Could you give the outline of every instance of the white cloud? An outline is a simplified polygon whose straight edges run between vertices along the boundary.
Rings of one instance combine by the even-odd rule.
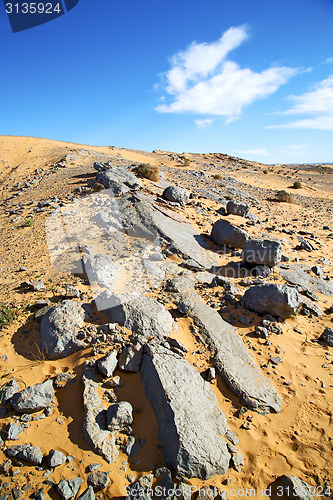
[[[267,148],[253,148],[255,149],[244,150],[237,152],[240,154],[244,155],[263,156],[269,156],[270,153],[268,152]]]
[[[210,125],[216,120],[207,118],[208,119],[203,119],[201,120],[199,119],[195,121],[196,124],[198,128],[206,128],[210,126]]]
[[[333,57],[331,57],[327,58],[324,62],[330,64],[332,64],[333,62]]]
[[[256,101],[267,97],[275,92],[281,85],[285,83],[296,73],[295,69],[287,67],[273,67],[258,73],[253,71],[249,68],[242,68],[236,63],[227,59],[228,54],[242,43],[248,36],[247,32],[245,27],[232,27],[223,34],[220,39],[214,42],[201,44],[193,42],[186,50],[178,53],[171,60],[171,69],[165,74],[166,84],[165,90],[173,99],[171,103],[159,105],[156,109],[162,113],[184,113],[184,112],[226,117],[227,121],[232,121],[239,117],[244,107]]]
[[[326,79],[318,83],[309,91],[297,96],[289,96],[290,100],[294,101],[295,105],[290,109],[283,112],[284,115],[305,115],[304,118],[277,125],[273,125],[267,128],[279,128],[308,129],[333,130],[333,74]]]

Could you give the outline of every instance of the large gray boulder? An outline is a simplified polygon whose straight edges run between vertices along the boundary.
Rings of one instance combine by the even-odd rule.
[[[142,335],[147,338],[151,336],[162,337],[171,333],[173,326],[173,320],[171,314],[164,306],[154,299],[146,296],[135,295],[118,295],[113,298],[120,303],[107,311],[111,321],[122,325],[133,332]]]
[[[112,189],[115,196],[121,196],[125,194],[132,189],[137,189],[143,186],[142,185],[136,176],[131,172],[122,167],[106,165],[104,165],[104,169],[102,168],[100,163],[98,163],[98,169],[96,163],[94,167],[98,172],[96,176],[96,181],[104,185],[104,187],[108,189]]]
[[[314,500],[317,498],[314,492],[317,489],[312,487],[312,488],[304,481],[294,476],[282,475],[276,479],[276,481],[270,485],[272,489],[271,500],[280,500],[278,499],[286,500],[291,498],[294,500]]]
[[[17,460],[26,462],[33,465],[41,465],[43,461],[44,457],[39,447],[35,447],[29,444],[22,444],[20,445],[14,445],[7,448],[5,453],[8,457],[17,459]]]
[[[163,448],[164,459],[167,467],[179,477],[195,477],[205,480],[216,474],[224,474],[228,469],[230,456],[227,450],[226,442],[223,437],[227,429],[226,417],[218,407],[216,398],[209,384],[203,380],[200,374],[189,362],[161,346],[151,344],[146,347],[141,369],[141,375],[146,394],[154,410],[158,423],[159,431],[158,435]]]
[[[33,413],[39,411],[48,407],[53,400],[55,395],[52,380],[50,379],[42,383],[31,386],[15,394],[11,399],[11,404],[14,410],[15,411],[22,414],[29,413]]]
[[[85,441],[95,452],[103,457],[109,463],[114,462],[118,454],[115,442],[115,436],[108,430],[106,421],[107,409],[102,402],[100,394],[100,386],[95,372],[92,365],[87,361],[84,367],[82,379],[84,388],[83,393],[84,416],[83,425],[83,433]]]
[[[286,285],[265,283],[249,288],[245,293],[243,299],[244,307],[257,313],[262,314],[268,314],[285,319],[289,318],[295,314],[300,304],[300,299],[298,291],[294,288]]]
[[[237,215],[239,216],[246,217],[250,209],[250,205],[244,202],[240,202],[232,201],[232,200],[227,203],[227,207],[226,208],[227,214]]]
[[[272,267],[277,265],[281,262],[282,254],[282,246],[281,242],[273,240],[263,239],[248,239],[244,244],[242,255],[243,262],[247,264],[252,266],[259,265],[268,266]]]
[[[175,186],[168,186],[164,191],[162,195],[164,199],[174,202],[176,202],[184,206],[188,203],[190,196],[190,192],[185,189]]]
[[[265,378],[257,366],[241,338],[237,335],[234,327],[224,321],[216,311],[210,307],[194,292],[182,292],[176,304],[180,312],[191,317],[200,329],[200,334],[204,339],[214,356],[214,363],[223,380],[235,394],[239,396],[244,404],[254,410],[265,413],[271,409],[276,412],[280,412],[281,400],[270,381]]]
[[[76,352],[84,347],[84,343],[77,338],[85,318],[85,310],[79,302],[71,300],[64,300],[53,307],[43,316],[40,327],[39,346],[41,350],[48,359],[57,359],[65,357]]]
[[[234,225],[227,221],[223,220],[218,220],[220,221],[215,222],[212,229],[210,237],[216,244],[226,246],[232,248],[242,248],[249,237],[248,233],[244,230]]]

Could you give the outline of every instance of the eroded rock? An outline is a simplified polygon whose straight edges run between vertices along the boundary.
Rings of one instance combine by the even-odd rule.
[[[250,288],[246,291],[243,298],[244,306],[246,308],[260,314],[268,314],[285,319],[289,318],[295,314],[300,304],[300,299],[298,291],[294,288],[286,285],[264,283]]]

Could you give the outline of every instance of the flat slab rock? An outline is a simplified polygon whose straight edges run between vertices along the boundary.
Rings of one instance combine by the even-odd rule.
[[[42,352],[46,355],[48,359],[59,359],[70,355],[86,346],[77,338],[79,331],[83,324],[85,317],[85,311],[81,303],[73,300],[64,300],[53,307],[43,316],[40,327],[39,346]]]
[[[166,466],[180,477],[196,477],[204,480],[216,474],[224,474],[228,470],[230,457],[225,441],[222,437],[228,429],[225,416],[218,407],[216,398],[209,384],[205,382],[199,373],[189,362],[161,346],[151,344],[146,346],[141,367],[141,376],[146,394],[154,410],[158,422],[159,432],[158,436],[163,448],[163,452]]]
[[[107,408],[103,405],[98,391],[100,386],[97,382],[98,378],[92,366],[87,361],[84,367],[82,378],[84,387],[83,398],[84,409],[83,432],[86,443],[98,454],[105,458],[106,461],[110,463],[115,461],[118,453],[115,443],[115,437],[107,428],[106,416],[107,414]]]
[[[271,409],[279,413],[281,406],[281,400],[271,382],[266,379],[258,368],[243,341],[236,333],[235,328],[223,320],[217,312],[206,304],[195,291],[187,291],[180,294],[177,304],[179,311],[191,317],[200,328],[200,333],[204,338],[210,348],[215,354],[215,365],[223,380],[236,395],[240,396],[243,403],[254,410],[266,413]],[[173,281],[179,284],[179,278]],[[183,291],[185,286],[180,286]]]
[[[112,322],[118,323],[135,333],[138,333],[147,338],[153,336],[162,337],[171,334],[173,327],[173,319],[170,313],[164,306],[154,299],[146,296],[125,294],[123,295],[113,295],[114,302],[118,302],[118,305],[111,308],[106,311]]]
[[[318,277],[312,276],[305,271],[301,266],[297,265],[293,265],[288,269],[279,268],[279,273],[287,282],[296,286],[300,290],[309,290],[314,293],[318,292],[328,296],[333,296],[333,282],[330,280],[325,280]]]

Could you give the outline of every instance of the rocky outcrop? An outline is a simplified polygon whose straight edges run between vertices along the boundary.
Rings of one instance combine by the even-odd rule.
[[[79,330],[83,326],[83,322],[85,318],[85,310],[79,302],[71,300],[64,300],[53,307],[43,316],[40,327],[39,346],[41,350],[48,359],[57,359],[65,357],[76,352],[84,347],[84,343],[78,339]]]
[[[242,255],[243,262],[251,266],[259,265],[272,267],[277,265],[280,263],[282,256],[282,246],[281,242],[272,240],[264,239],[248,239],[244,244]]]
[[[300,302],[299,294],[296,289],[286,285],[264,283],[250,288],[246,291],[243,298],[244,306],[246,308],[260,314],[268,314],[285,319],[289,318],[295,314],[299,306]]]
[[[132,189],[137,189],[143,186],[142,185],[136,176],[131,172],[122,167],[98,163],[94,163],[94,168],[99,171],[96,176],[96,181],[102,184],[106,188],[112,190],[115,196],[121,196],[125,194]]]
[[[228,247],[233,248],[242,248],[249,236],[247,232],[239,227],[234,225],[227,221],[223,220],[218,220],[213,226],[210,237],[212,241],[219,245]]]
[[[141,370],[141,375],[146,394],[155,412],[159,428],[159,439],[163,447],[164,458],[167,467],[180,477],[197,477],[204,480],[216,474],[224,474],[228,469],[230,457],[223,436],[227,429],[226,419],[222,411],[218,408],[216,398],[208,383],[203,380],[199,373],[189,362],[166,349],[157,345],[149,345],[145,349]]]
[[[55,395],[52,380],[50,379],[42,383],[31,386],[15,394],[11,399],[11,404],[14,410],[15,411],[22,414],[29,413],[33,413],[39,411],[48,407],[53,400]]]

